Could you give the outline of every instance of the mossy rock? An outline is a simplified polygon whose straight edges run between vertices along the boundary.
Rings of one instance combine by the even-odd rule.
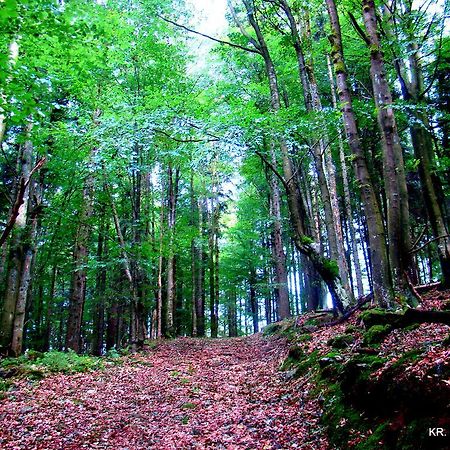
[[[450,346],[450,334],[442,341],[442,345],[445,346]]]
[[[345,334],[351,334],[360,331],[360,329],[356,326],[351,324],[347,326],[345,330]]]
[[[300,346],[293,346],[289,351],[287,358],[285,359],[280,368],[283,371],[291,370],[292,374],[291,377],[296,378],[301,376],[317,364],[318,352],[314,351],[309,354],[305,353]]]
[[[282,328],[280,323],[274,323],[267,325],[263,330],[263,336],[271,336],[278,333],[281,329]]]
[[[385,310],[380,308],[373,309],[367,310],[361,313],[360,317],[364,324],[367,330],[368,329],[375,325],[386,325],[391,324],[392,320],[392,314]]]
[[[327,341],[327,345],[334,348],[341,349],[347,348],[349,346],[355,342],[355,337],[349,334],[341,334],[343,335],[338,335],[331,338]]]
[[[312,340],[312,335],[308,333],[303,333],[305,334],[300,334],[300,335],[296,337],[296,341],[299,342],[307,342],[311,340]]]
[[[372,325],[367,331],[364,335],[364,339],[363,341],[365,345],[377,344],[381,343],[388,334],[389,334],[392,329],[391,325]]]

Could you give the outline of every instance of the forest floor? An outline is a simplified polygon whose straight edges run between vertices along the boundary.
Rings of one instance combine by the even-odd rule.
[[[267,326],[264,333],[244,338],[210,339],[179,338],[174,340],[154,342],[141,353],[120,357],[92,358],[66,353],[47,354],[42,358],[71,358],[79,362],[100,361],[100,370],[95,364],[87,367],[88,372],[69,374],[59,373],[53,374],[29,354],[24,355],[27,369],[22,372],[15,367],[15,374],[0,397],[0,450],[51,450],[106,449],[110,450],[177,449],[305,449],[318,450],[334,448],[419,450],[450,448],[450,335],[450,326],[440,323],[417,323],[404,327],[369,323],[369,317],[384,321],[386,313],[367,305],[346,321],[329,326],[333,316],[328,312],[312,313]],[[448,311],[450,307],[450,292],[433,288],[424,292],[420,310]],[[445,433],[441,437],[429,435],[437,427]],[[1,368],[0,381],[8,371]]]
[[[160,449],[242,449],[327,448],[326,438],[322,427],[318,423],[322,409],[314,399],[308,398],[307,379],[286,380],[279,368],[287,353],[286,340],[274,338],[266,339],[259,334],[246,338],[222,339],[217,340],[184,338],[163,342],[141,354],[122,358],[122,364],[103,371],[71,375],[56,374],[37,382],[20,380],[0,403],[0,449],[112,449],[117,450]]]

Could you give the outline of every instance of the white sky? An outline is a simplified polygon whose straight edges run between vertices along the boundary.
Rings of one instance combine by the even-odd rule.
[[[225,14],[227,7],[226,0],[187,0],[186,3],[193,16],[189,24],[185,24],[198,31],[216,38],[223,38],[228,25],[225,18]],[[192,40],[190,45],[191,51],[195,58],[195,62],[189,66],[188,71],[192,74],[199,74],[203,72],[207,66],[208,53],[215,44],[214,42],[201,36],[191,35]]]
[[[227,25],[225,17],[226,7],[226,0],[188,0],[188,4],[191,4],[196,18],[195,22],[199,22],[195,30],[208,34],[218,38],[225,29]]]

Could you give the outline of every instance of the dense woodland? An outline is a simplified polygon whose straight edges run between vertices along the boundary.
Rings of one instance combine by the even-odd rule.
[[[17,356],[25,350],[69,350],[100,355],[112,349],[142,347],[147,339],[181,336],[238,336],[254,333],[269,323],[311,311],[332,308],[338,317],[365,299],[384,308],[417,304],[417,285],[439,282],[450,288],[449,186],[450,50],[447,3],[427,0],[358,1],[348,0],[228,0],[228,30],[213,36],[199,36],[195,15],[183,1],[135,0],[5,0],[0,2],[0,232],[1,354]],[[194,49],[203,41],[212,42],[210,53],[200,61]]]

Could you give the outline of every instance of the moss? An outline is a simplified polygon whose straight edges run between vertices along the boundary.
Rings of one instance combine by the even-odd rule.
[[[412,331],[419,328],[420,326],[421,325],[417,323],[413,323],[415,324],[412,324],[404,328],[404,331]]]
[[[306,354],[299,346],[295,346],[290,349],[287,358],[283,362],[280,369],[284,371],[290,370],[294,370],[293,378],[296,378],[302,375],[312,368],[317,364],[318,356],[318,352],[314,350],[311,354]]]
[[[402,366],[406,364],[405,363],[417,361],[421,356],[424,352],[420,349],[414,349],[404,353],[399,359],[392,364],[392,369],[394,369]]]
[[[450,346],[450,334],[442,341],[442,345],[445,346]]]
[[[327,341],[327,345],[334,348],[342,349],[347,347],[355,342],[355,338],[351,335],[347,334],[341,334],[343,335],[338,335],[331,338]]]
[[[310,245],[314,243],[314,241],[311,237],[304,235],[303,234],[300,238],[300,242],[305,245]]]
[[[375,54],[380,52],[380,48],[379,46],[375,44],[371,44],[370,47],[370,52],[371,54]]]
[[[392,313],[388,313],[386,310],[379,308],[374,308],[361,313],[360,317],[364,324],[366,328],[370,328],[374,325],[386,325],[392,323]]]
[[[365,345],[376,344],[381,343],[387,335],[388,335],[392,328],[390,325],[372,325],[364,335],[364,339],[363,341]]]
[[[354,325],[348,325],[345,330],[346,335],[347,334],[351,334],[359,331],[359,328]]]
[[[278,323],[274,323],[267,325],[263,330],[263,336],[271,336],[275,334],[281,330],[281,325]]]
[[[185,403],[181,406],[183,409],[194,409],[196,408],[196,404],[189,402],[187,402]]]
[[[336,73],[346,73],[346,67],[344,62],[340,61],[336,61],[334,64],[334,68]]]
[[[339,270],[338,265],[336,261],[325,258],[322,258],[322,263],[324,271],[325,271],[325,275],[328,279],[333,280],[339,277]]]
[[[305,334],[300,334],[300,335],[296,337],[296,341],[299,342],[306,342],[312,340],[312,335],[307,333],[303,333]]]
[[[384,444],[385,436],[387,431],[389,427],[389,424],[383,422],[376,427],[368,437],[362,442],[358,443],[355,447],[355,449],[360,450],[369,450],[378,448],[382,448]]]

